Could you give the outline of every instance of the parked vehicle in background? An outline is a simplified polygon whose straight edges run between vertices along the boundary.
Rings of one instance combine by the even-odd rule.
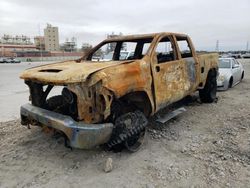
[[[220,90],[227,90],[227,89],[232,87],[239,83],[244,77],[244,69],[241,63],[240,63],[234,58],[219,58],[219,75],[217,79],[217,89]]]
[[[21,61],[17,59],[13,58],[9,58],[7,59],[8,63],[21,63]]]
[[[239,59],[243,58],[242,54],[238,53],[225,53],[219,56],[222,58],[232,58]]]
[[[21,63],[21,61],[17,59],[13,58],[6,58],[2,57],[1,59],[0,57],[0,63]]]
[[[216,100],[216,94],[217,88],[216,81],[218,70],[218,53],[197,54],[190,38],[186,34],[168,33],[155,33],[153,34],[124,36],[106,39],[83,56],[81,59],[61,62],[37,67],[25,70],[20,76],[30,88],[30,97],[31,103],[26,104],[21,107],[21,123],[24,125],[38,125],[44,127],[63,133],[69,146],[79,148],[91,148],[103,144],[110,149],[120,147],[125,147],[131,151],[135,151],[141,146],[147,124],[147,117],[152,116],[161,109],[173,103],[182,99],[198,90],[202,102],[210,103]],[[96,61],[95,57],[110,46],[112,47],[114,52],[108,60],[102,61]],[[61,86],[61,94],[54,96],[50,96],[51,89],[57,86]],[[126,53],[122,50],[124,45],[135,54]]]
[[[231,57],[237,59],[241,59],[242,57],[243,56],[239,53],[233,53],[232,52]]]
[[[242,57],[246,59],[249,58],[250,58],[250,53],[245,53],[247,54],[243,54]]]
[[[0,63],[6,63],[6,58],[2,57],[0,59]]]

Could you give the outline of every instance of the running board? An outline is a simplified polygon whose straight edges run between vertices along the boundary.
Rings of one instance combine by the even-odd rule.
[[[171,119],[182,113],[186,111],[187,110],[183,107],[181,107],[177,109],[168,113],[161,117],[158,117],[156,121],[161,123],[165,123]]]

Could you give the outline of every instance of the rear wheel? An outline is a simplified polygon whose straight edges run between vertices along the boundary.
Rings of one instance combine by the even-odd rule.
[[[217,86],[216,75],[216,71],[209,71],[207,78],[206,83],[203,89],[199,90],[199,94],[201,101],[206,103],[210,103],[214,102],[214,101],[216,98]]]

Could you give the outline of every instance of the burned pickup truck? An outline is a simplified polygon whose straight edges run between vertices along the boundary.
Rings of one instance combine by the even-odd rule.
[[[124,146],[132,151],[136,151],[141,144],[143,139],[148,117],[153,115],[161,109],[173,103],[198,90],[202,102],[213,102],[216,97],[216,81],[218,65],[218,55],[210,53],[197,55],[191,40],[187,35],[172,33],[157,33],[153,34],[125,36],[107,39],[92,49],[81,58],[77,60],[67,61],[37,67],[25,70],[20,77],[24,79],[30,90],[30,103],[21,106],[21,123],[24,125],[38,125],[62,133],[68,141],[69,146],[77,148],[89,148],[102,145],[112,148],[119,146]],[[103,51],[109,52],[112,51],[112,57],[103,61],[99,61],[95,58]],[[61,86],[61,90],[58,95],[52,96],[53,90]],[[128,49],[131,55],[125,57],[120,54]]]

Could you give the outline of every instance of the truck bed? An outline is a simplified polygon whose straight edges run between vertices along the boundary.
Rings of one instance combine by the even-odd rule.
[[[203,53],[201,54],[197,54],[198,60],[200,63],[200,68],[201,72],[200,77],[200,83],[202,82],[204,87],[204,85],[206,82],[207,75],[209,71],[212,68],[216,68],[217,70],[218,66],[218,60],[219,54],[217,53]]]

